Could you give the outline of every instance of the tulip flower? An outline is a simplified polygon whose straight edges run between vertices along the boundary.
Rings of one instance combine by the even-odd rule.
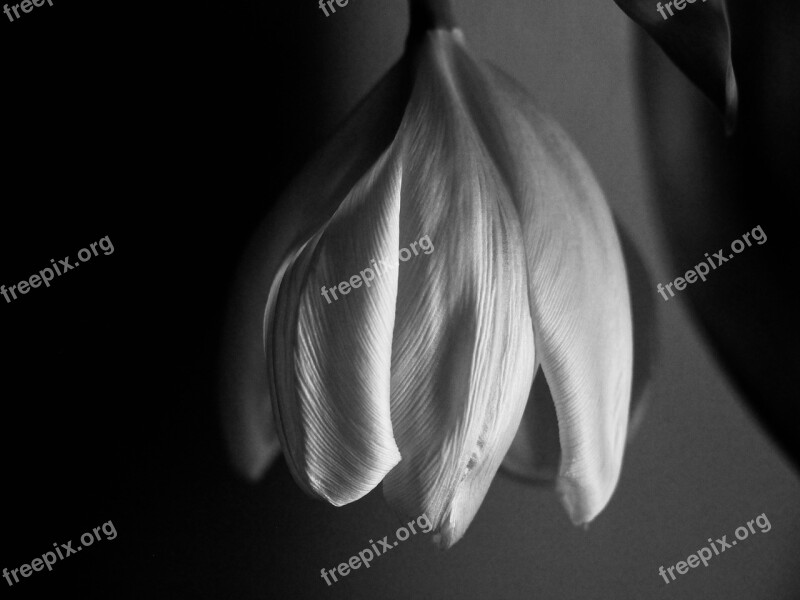
[[[373,90],[288,189],[275,210],[256,235],[239,274],[240,285],[233,300],[225,386],[226,431],[236,465],[251,478],[259,477],[281,447],[294,480],[309,494],[338,506],[358,500],[381,483],[388,503],[402,516],[428,515],[440,546],[448,548],[464,535],[504,458],[512,472],[553,480],[570,520],[579,525],[593,520],[607,504],[618,482],[627,433],[633,369],[631,308],[625,264],[613,218],[590,168],[559,125],[538,111],[524,89],[508,75],[475,59],[447,10],[422,2],[412,6],[412,34],[404,56]],[[399,250],[428,235],[435,251],[407,260]],[[367,285],[361,273],[375,261],[395,265]],[[327,302],[320,291],[350,281],[336,302]]]

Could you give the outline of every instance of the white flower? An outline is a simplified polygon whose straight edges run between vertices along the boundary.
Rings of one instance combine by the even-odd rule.
[[[536,110],[525,91],[510,77],[471,58],[460,30],[437,29],[426,32],[369,96],[286,193],[276,213],[262,228],[239,278],[245,285],[233,308],[231,362],[226,389],[228,436],[239,468],[255,478],[275,454],[272,418],[293,477],[308,493],[338,506],[359,499],[380,483],[391,507],[408,517],[427,514],[437,531],[440,544],[447,548],[464,536],[518,430],[537,370],[543,369],[555,408],[560,452],[556,485],[573,523],[589,522],[605,507],[618,481],[626,437],[632,373],[631,311],[623,257],[610,211],[590,169],[559,126]],[[398,249],[428,235],[437,251],[401,264],[369,286],[329,304],[319,293],[359,273],[371,259],[397,260]],[[536,449],[547,441],[522,428],[511,459],[513,469],[535,464]],[[259,347],[263,314],[264,349]]]

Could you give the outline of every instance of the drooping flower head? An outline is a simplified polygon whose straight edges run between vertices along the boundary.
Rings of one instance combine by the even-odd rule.
[[[573,523],[590,522],[606,505],[618,481],[627,432],[632,374],[632,334],[630,301],[624,261],[611,213],[591,170],[560,127],[536,109],[528,94],[509,76],[472,58],[461,30],[445,25],[416,34],[401,62],[390,71],[285,194],[281,204],[259,234],[241,274],[242,294],[235,299],[231,359],[226,391],[228,435],[237,465],[255,477],[274,456],[273,425],[294,478],[307,493],[338,506],[357,500],[383,482],[383,493],[394,510],[406,516],[428,515],[440,544],[447,548],[463,536],[507,453],[510,469],[556,479],[556,488]],[[537,403],[551,402],[555,420],[542,416],[542,427],[519,427],[527,405],[534,421]],[[410,259],[400,251],[427,236],[433,250]],[[379,262],[396,266],[368,279],[366,270]],[[549,395],[535,392],[534,377],[541,370]],[[559,453],[547,452],[556,437]],[[339,292],[333,303],[324,290]]]

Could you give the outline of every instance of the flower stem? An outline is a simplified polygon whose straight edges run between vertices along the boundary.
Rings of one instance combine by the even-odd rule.
[[[426,31],[432,29],[452,29],[457,27],[453,13],[451,0],[409,0],[410,18],[410,26],[409,37],[413,37]]]

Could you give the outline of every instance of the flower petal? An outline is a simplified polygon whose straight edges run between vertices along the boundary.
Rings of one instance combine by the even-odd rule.
[[[390,411],[390,391],[392,336],[397,288],[397,272],[385,271],[363,290],[348,281],[371,267],[371,260],[398,256],[401,170],[390,149],[355,187],[327,224],[288,258],[271,291],[265,322],[267,363],[270,392],[281,438],[291,471],[302,487],[338,506],[360,498],[374,488],[401,458],[393,438]]]
[[[420,49],[417,82],[396,142],[404,154],[403,202],[401,208],[401,244],[429,235],[435,249],[429,256],[422,254],[401,266],[392,363],[392,423],[403,461],[387,475],[383,491],[392,506],[407,517],[426,514],[437,530],[436,541],[447,548],[461,538],[477,511],[517,429],[533,377],[534,355],[532,324],[529,311],[524,250],[518,216],[502,180],[466,112],[460,88],[450,72],[453,34],[440,31],[429,34]]]
[[[576,524],[590,521],[605,507],[618,481],[626,435],[632,376],[632,340],[630,302],[623,258],[610,210],[588,165],[558,125],[538,113],[528,95],[510,78],[496,72],[492,78],[499,91],[499,103],[518,107],[518,111],[499,112],[507,146],[496,143],[497,152],[516,157],[521,166],[513,172],[514,197],[518,199],[526,243],[531,305],[539,359],[554,399],[559,425],[562,458],[557,486],[570,517]]]
[[[603,509],[616,485],[620,471],[626,433],[631,386],[632,354],[630,303],[624,263],[610,210],[588,165],[558,125],[538,112],[528,94],[511,78],[498,70],[482,69],[460,45],[455,53],[457,77],[473,92],[465,97],[484,141],[501,169],[521,218],[527,256],[529,294],[538,356],[554,399],[558,423],[562,458],[557,485],[571,519],[577,523],[589,522]]]
[[[657,328],[655,298],[653,281],[641,255],[625,228],[616,220],[617,229],[625,262],[631,298],[633,329],[633,366],[632,387],[628,431],[628,442],[640,427],[649,399],[649,386],[657,354]],[[556,481],[561,454],[558,436],[558,425],[553,398],[541,368],[537,373],[520,427],[502,465],[504,471],[534,483],[550,483]]]
[[[307,239],[329,220],[346,195],[389,146],[397,131],[410,90],[409,61],[404,59],[392,68],[292,182],[275,207],[254,234],[240,264],[230,302],[225,331],[225,348],[222,354],[221,401],[224,431],[232,461],[237,470],[250,479],[257,479],[278,455],[279,447],[268,389],[264,357],[263,320],[270,287],[290,250]]]

